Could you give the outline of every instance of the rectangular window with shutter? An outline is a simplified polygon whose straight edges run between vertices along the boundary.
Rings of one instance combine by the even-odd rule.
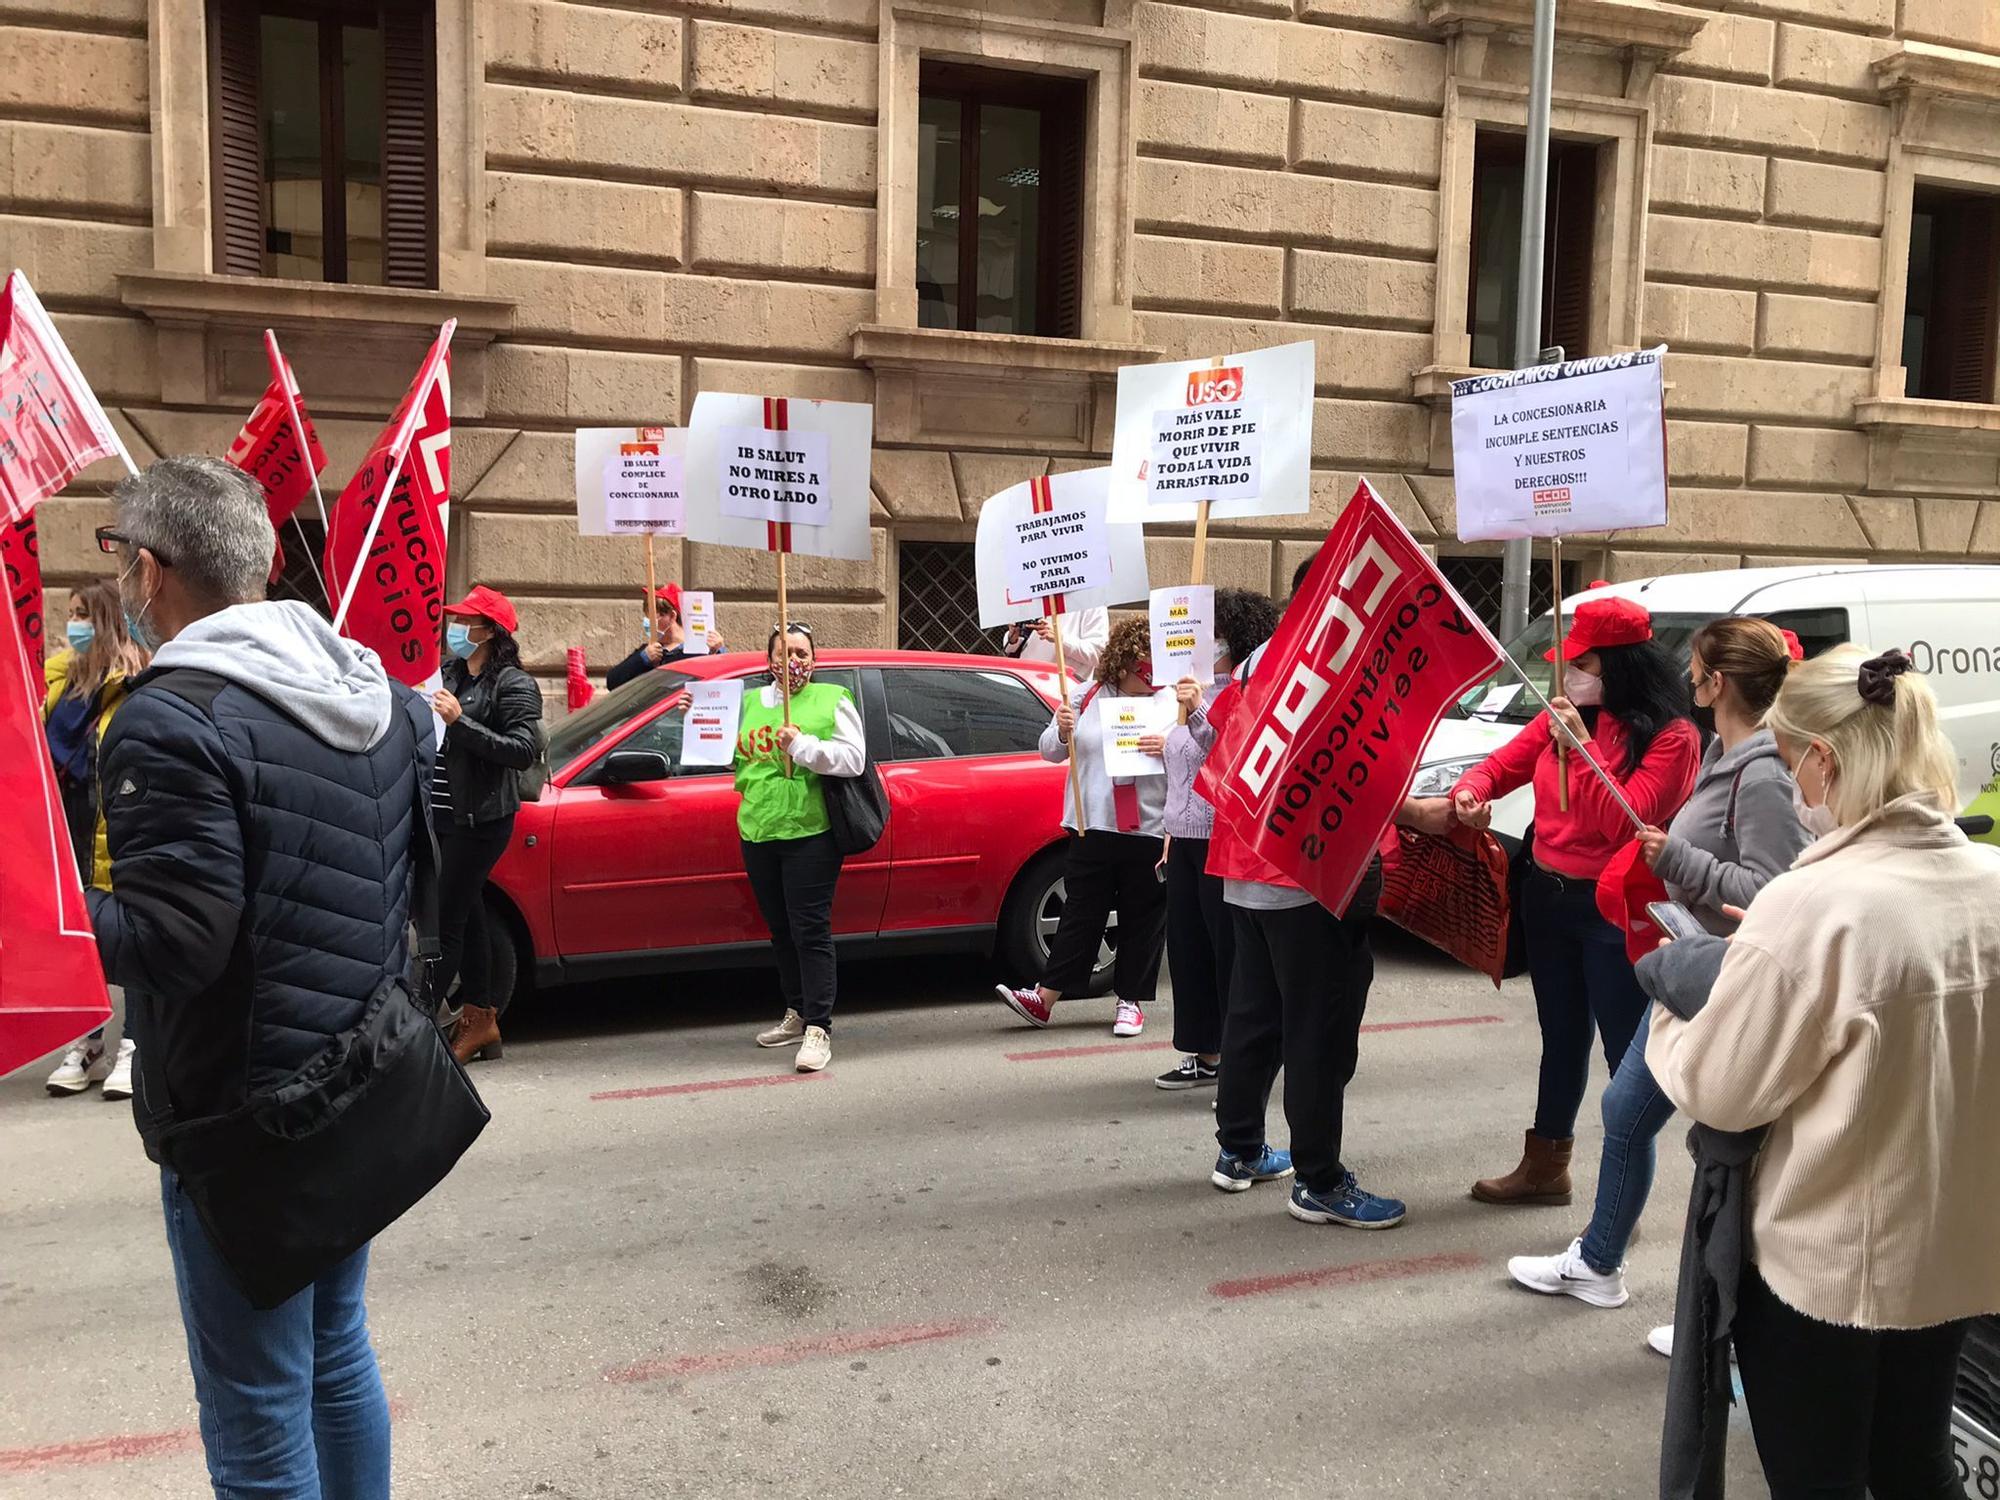
[[[225,274],[427,288],[436,281],[434,12],[430,0],[209,0],[212,161],[217,269]]]
[[[917,232],[917,281],[920,326],[1072,338],[1080,336],[1085,82],[1033,74],[926,63],[920,77]]]
[[[1467,317],[1473,367],[1510,369],[1514,364],[1522,204],[1526,164],[1524,138],[1495,131],[1481,131],[1476,139],[1473,184],[1472,248]],[[1590,348],[1600,150],[1593,143],[1551,140],[1548,173],[1540,346],[1560,345],[1571,360],[1602,352]]]
[[[1996,354],[2000,352],[2000,197],[1919,187],[1913,202],[1903,344],[1907,396],[1917,399],[1985,403],[1994,402]]]

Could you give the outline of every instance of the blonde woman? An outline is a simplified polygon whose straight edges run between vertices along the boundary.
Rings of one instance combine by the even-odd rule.
[[[1669,1099],[1707,1128],[1737,1132],[1769,1127],[1748,1177],[1748,1230],[1732,1329],[1754,1435],[1774,1500],[1808,1496],[1957,1497],[1948,1428],[1955,1371],[1969,1320],[2000,1310],[2000,926],[2000,852],[1970,843],[1954,824],[1956,756],[1941,730],[1935,695],[1903,654],[1843,646],[1795,669],[1766,718],[1796,783],[1800,819],[1816,838],[1791,869],[1763,887],[1725,951],[1705,1002],[1657,990],[1645,1060]],[[1720,951],[1721,938],[1689,940]]]

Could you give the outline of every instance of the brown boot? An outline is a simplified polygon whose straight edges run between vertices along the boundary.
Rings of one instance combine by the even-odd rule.
[[[1486,1203],[1508,1205],[1569,1205],[1572,1195],[1569,1167],[1574,1138],[1552,1140],[1539,1136],[1531,1130],[1526,1135],[1522,1160],[1512,1172],[1502,1177],[1477,1181],[1471,1191],[1472,1197]]]
[[[502,1056],[502,1038],[497,1022],[497,1009],[468,1004],[463,1007],[452,1044],[453,1054],[463,1066],[477,1057],[496,1060]]]

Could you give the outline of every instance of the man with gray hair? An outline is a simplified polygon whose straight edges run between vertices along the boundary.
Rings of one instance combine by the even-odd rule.
[[[149,1156],[160,1164],[164,1213],[212,1482],[218,1495],[369,1500],[389,1496],[389,1414],[364,1315],[366,1245],[275,1308],[253,1302],[217,1228],[186,1184],[194,1149],[255,1091],[292,1075],[351,1027],[386,979],[403,975],[416,840],[424,835],[433,738],[428,708],[386,674],[375,654],[339,636],[306,604],[263,599],[276,539],[257,483],[212,457],[171,457],[117,486],[118,521],[98,531],[100,547],[118,558],[121,600],[133,636],[156,653],[114,720],[100,758],[114,889],[90,896],[106,976],[127,988],[130,1023],[142,1041],[134,1113]],[[279,1222],[314,1186],[273,1169],[266,1194]]]

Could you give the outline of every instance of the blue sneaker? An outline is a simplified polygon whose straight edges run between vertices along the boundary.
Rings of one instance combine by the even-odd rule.
[[[1292,1177],[1294,1169],[1290,1154],[1265,1145],[1257,1156],[1250,1158],[1239,1157],[1226,1151],[1220,1153],[1211,1176],[1212,1183],[1222,1191],[1237,1192],[1246,1190],[1255,1183]]]
[[[1320,1224],[1334,1223],[1363,1230],[1382,1230],[1401,1224],[1406,1215],[1406,1206],[1402,1201],[1373,1194],[1361,1188],[1350,1170],[1337,1191],[1316,1193],[1301,1182],[1294,1184],[1288,1209],[1293,1217],[1307,1223]]]

